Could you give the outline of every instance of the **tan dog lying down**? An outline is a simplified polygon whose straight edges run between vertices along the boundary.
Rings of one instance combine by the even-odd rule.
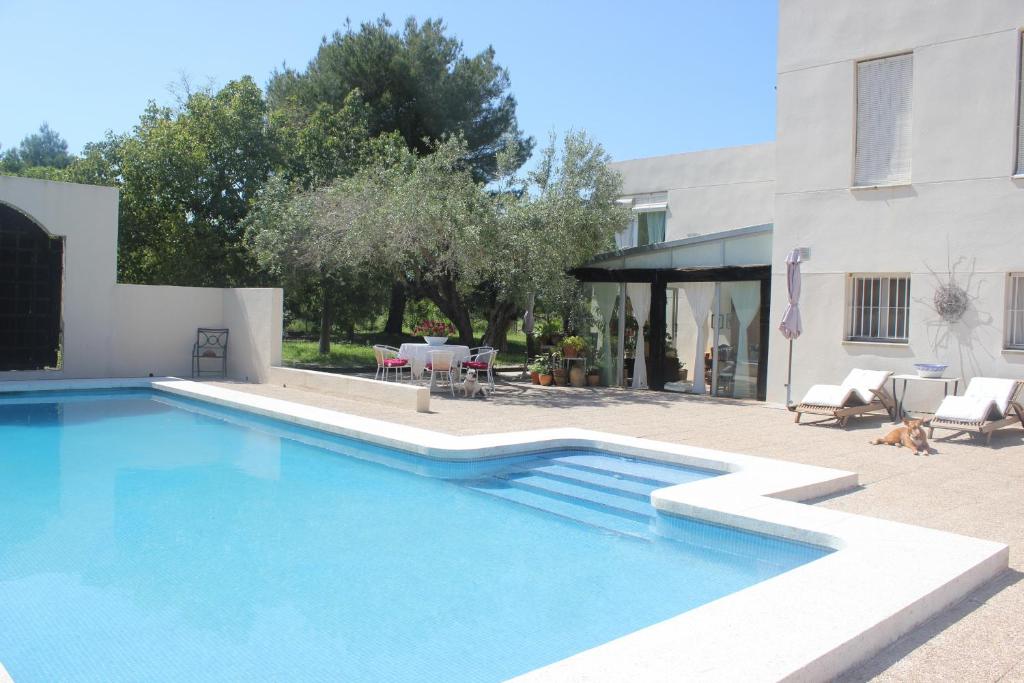
[[[873,445],[890,445],[906,447],[913,451],[915,455],[927,455],[931,452],[923,426],[925,420],[919,419],[903,419],[903,426],[893,429],[883,437],[868,442]]]

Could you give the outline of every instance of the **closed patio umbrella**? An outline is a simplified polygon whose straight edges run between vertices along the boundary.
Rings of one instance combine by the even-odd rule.
[[[779,326],[780,331],[789,342],[786,404],[790,407],[791,401],[792,363],[792,352],[793,340],[799,337],[802,332],[802,325],[799,308],[799,301],[801,286],[801,272],[800,268],[801,256],[799,249],[794,249],[786,256],[786,271],[788,303]]]
[[[532,350],[532,336],[534,331],[535,321],[534,315],[535,299],[535,293],[532,292],[528,294],[525,314],[523,318],[523,331],[527,338],[527,344],[526,357],[521,377],[524,378],[528,375],[528,367]]]

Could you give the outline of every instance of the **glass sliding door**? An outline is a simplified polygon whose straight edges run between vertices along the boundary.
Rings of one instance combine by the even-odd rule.
[[[758,398],[758,381],[760,376],[761,336],[761,288],[760,281],[718,282],[714,319],[712,320],[714,327],[712,389],[713,395],[725,397],[753,399]]]
[[[671,283],[668,288],[666,306],[666,389],[699,394],[706,393],[723,397],[754,399],[759,398],[760,360],[762,354],[761,281]]]

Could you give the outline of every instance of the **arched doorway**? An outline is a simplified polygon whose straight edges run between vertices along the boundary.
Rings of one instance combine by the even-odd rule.
[[[64,239],[50,236],[41,226],[11,206],[0,203],[0,371],[55,369],[61,364],[61,308]]]

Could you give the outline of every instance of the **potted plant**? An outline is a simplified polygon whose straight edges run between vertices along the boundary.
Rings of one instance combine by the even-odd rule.
[[[547,371],[547,366],[543,359],[537,356],[528,366],[528,370],[530,374],[532,384],[540,384],[540,375]]]
[[[455,332],[454,326],[450,323],[446,321],[434,320],[423,320],[413,328],[413,335],[422,336],[427,344],[432,346],[445,344],[449,336]]]
[[[566,368],[562,366],[562,355],[558,352],[554,352],[549,355],[550,360],[551,372],[556,386],[566,386],[568,383],[568,372]]]
[[[562,350],[565,358],[574,358],[578,357],[587,349],[588,345],[587,341],[582,337],[573,335],[562,340]]]
[[[552,384],[553,380],[552,369],[550,359],[549,357],[541,357],[537,359],[538,375],[539,384],[543,386],[548,386]]]
[[[554,344],[556,338],[559,334],[561,329],[557,321],[548,319],[541,322],[538,332],[538,340],[541,345],[550,345]]]
[[[601,370],[600,366],[593,365],[587,369],[586,379],[589,386],[599,386],[601,381]]]

